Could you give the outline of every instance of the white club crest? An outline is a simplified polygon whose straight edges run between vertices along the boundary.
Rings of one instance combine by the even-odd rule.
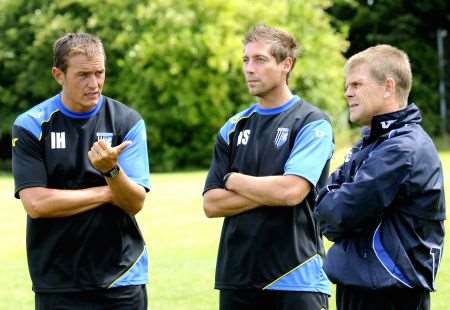
[[[277,131],[274,142],[276,148],[279,148],[285,144],[288,139],[289,132],[289,128],[278,128]]]
[[[97,132],[97,141],[101,140],[101,139],[106,141],[110,147],[112,143],[112,141],[113,133],[107,132]]]

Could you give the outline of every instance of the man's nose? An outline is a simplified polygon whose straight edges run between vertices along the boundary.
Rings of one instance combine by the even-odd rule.
[[[90,76],[89,74],[88,83],[88,87],[92,88],[96,88],[97,87],[99,83],[97,77],[96,78],[95,74],[91,74]]]
[[[344,92],[344,96],[347,98],[352,97],[354,94],[352,89],[350,88],[352,87],[347,87]]]
[[[250,73],[254,72],[254,64],[250,59],[248,62],[244,64],[244,71]]]

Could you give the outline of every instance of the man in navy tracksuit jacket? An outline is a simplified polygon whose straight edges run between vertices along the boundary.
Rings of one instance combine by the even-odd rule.
[[[429,292],[435,289],[434,282],[442,255],[444,236],[445,205],[442,167],[433,142],[420,125],[421,115],[416,105],[407,103],[412,77],[408,57],[404,52],[387,45],[378,45],[355,55],[348,60],[345,69],[345,95],[348,102],[350,121],[367,127],[364,131],[362,140],[357,143],[346,157],[343,165],[330,177],[328,186],[320,191],[315,212],[325,236],[334,243],[327,255],[324,265],[325,270],[331,281],[337,284],[337,294],[336,301],[338,309],[378,309],[430,309]]]

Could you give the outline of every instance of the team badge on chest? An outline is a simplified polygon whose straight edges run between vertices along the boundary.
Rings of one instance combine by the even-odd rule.
[[[279,149],[281,147],[287,142],[289,134],[289,128],[278,128],[277,131],[274,142],[275,146]]]
[[[97,132],[97,141],[103,139],[101,140],[105,140],[108,144],[110,147],[112,143],[113,133],[107,132]]]

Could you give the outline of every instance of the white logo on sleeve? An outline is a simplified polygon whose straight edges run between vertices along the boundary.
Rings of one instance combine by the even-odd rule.
[[[344,161],[346,163],[350,161],[353,154],[351,149],[345,156]]]
[[[315,135],[315,137],[319,139],[323,138],[327,136],[327,134],[324,130],[318,129],[314,129]]]
[[[32,112],[31,114],[34,118],[39,119],[41,119],[43,115],[43,112],[41,111],[34,111],[36,112]]]
[[[238,138],[237,145],[247,145],[248,141],[250,136],[251,130],[247,129],[242,131],[241,131],[238,136]]]
[[[66,147],[66,145],[65,132],[51,132],[51,149],[65,149]]]

